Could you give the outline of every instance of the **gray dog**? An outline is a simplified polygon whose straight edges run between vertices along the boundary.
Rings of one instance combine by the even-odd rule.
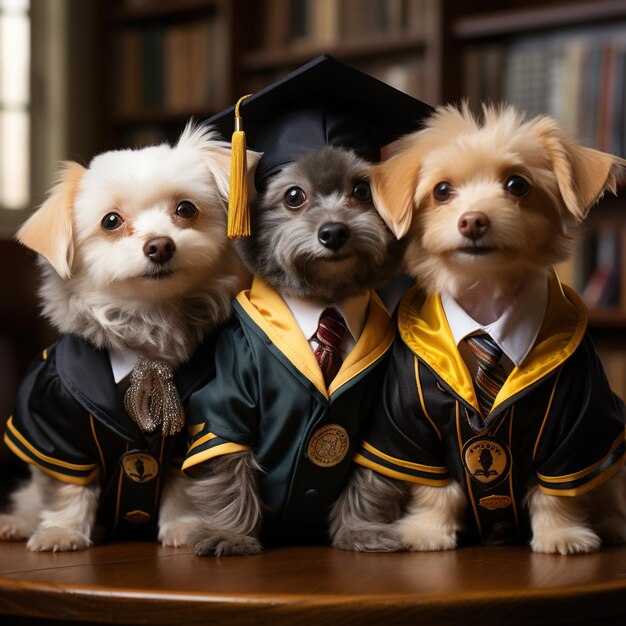
[[[192,440],[183,469],[196,477],[188,493],[204,522],[191,539],[196,555],[254,554],[261,551],[261,542],[327,542],[329,509],[347,482],[352,454],[390,347],[393,331],[386,310],[372,289],[386,283],[398,269],[402,245],[392,236],[374,207],[368,181],[370,164],[345,149],[328,147],[302,155],[268,180],[264,190],[253,201],[251,209],[252,236],[237,242],[239,254],[255,278],[251,291],[241,293],[235,304],[235,320],[217,340],[217,377],[191,399],[190,413]],[[302,320],[302,310],[324,310],[333,305],[345,316],[348,328],[342,347],[343,364],[332,381],[325,381],[313,354],[317,344]],[[361,307],[361,322],[351,323],[350,310]]]
[[[381,285],[398,269],[400,245],[385,227],[373,204],[368,181],[369,164],[344,149],[329,147],[322,150],[306,154],[277,174],[268,184],[266,191],[258,198],[251,215],[254,237],[238,241],[238,252],[251,272],[262,277],[280,293],[331,303]]]

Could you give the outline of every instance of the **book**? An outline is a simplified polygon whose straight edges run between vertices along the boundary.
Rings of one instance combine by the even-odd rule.
[[[588,280],[581,294],[586,304],[591,307],[618,307],[620,302],[620,261],[621,235],[620,230],[614,223],[605,223],[599,225],[596,231],[587,237],[594,237],[596,253],[595,262]]]
[[[325,46],[334,44],[339,40],[341,35],[340,10],[340,3],[336,0],[317,0],[309,3],[311,30],[310,34],[312,41],[315,45]]]
[[[116,87],[115,92],[116,106],[117,112],[128,114],[135,114],[142,109],[142,64],[141,41],[141,31],[134,29],[130,29],[121,32],[115,43],[114,61],[115,83]]]
[[[573,133],[582,144],[624,156],[626,151],[626,28],[623,24],[609,27],[594,27],[559,29],[557,33],[536,34],[506,38],[499,41],[469,45],[464,56],[465,90],[474,108],[481,101],[503,101],[513,104],[530,115],[549,114]],[[498,85],[499,77],[504,77]]]
[[[279,50],[287,46],[290,38],[290,14],[286,7],[285,0],[265,0],[265,9],[263,13],[263,23],[262,46],[263,50]]]

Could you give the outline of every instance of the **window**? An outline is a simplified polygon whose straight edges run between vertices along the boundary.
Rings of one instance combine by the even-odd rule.
[[[20,210],[28,207],[30,198],[29,144],[30,130],[30,15],[30,0],[0,0],[0,210]]]

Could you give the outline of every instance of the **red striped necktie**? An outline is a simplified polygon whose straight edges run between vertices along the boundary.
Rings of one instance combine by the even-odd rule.
[[[492,338],[486,333],[466,337],[465,341],[477,359],[478,369],[474,383],[479,407],[483,416],[487,416],[493,406],[494,401],[507,376],[505,371],[500,362],[503,352]]]
[[[313,339],[319,343],[314,352],[316,358],[322,371],[327,388],[328,387],[341,367],[342,361],[340,350],[341,343],[346,332],[347,328],[343,318],[334,308],[327,308],[321,314],[316,334]]]

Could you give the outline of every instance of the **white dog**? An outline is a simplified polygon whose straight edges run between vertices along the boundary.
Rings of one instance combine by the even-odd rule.
[[[76,550],[88,547],[102,529],[104,537],[150,538],[157,535],[165,545],[182,545],[196,518],[179,496],[178,478],[170,476],[172,461],[185,452],[184,405],[189,394],[212,374],[211,331],[229,317],[231,299],[241,286],[240,267],[225,234],[231,146],[216,140],[210,129],[189,124],[174,147],[164,144],[137,150],[110,151],[94,158],[87,169],[76,163],[66,164],[49,198],[18,232],[18,240],[42,256],[43,283],[41,293],[43,312],[62,337],[31,366],[20,389],[16,410],[6,426],[5,442],[20,458],[34,465],[31,481],[13,495],[13,511],[0,517],[0,539],[28,539],[27,548],[36,551]]]

